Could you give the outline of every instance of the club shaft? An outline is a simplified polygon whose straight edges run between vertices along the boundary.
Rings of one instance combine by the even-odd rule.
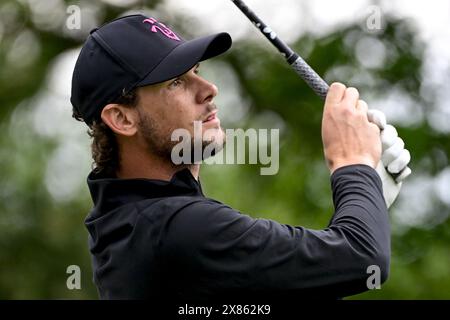
[[[263,34],[279,51],[290,65],[318,96],[324,100],[329,89],[329,85],[296,53],[284,42],[278,38],[277,34],[256,15],[242,0],[231,0]],[[399,175],[391,174],[394,178]]]
[[[276,33],[255,14],[242,0],[231,0],[243,13],[280,52],[285,58],[290,65],[297,73],[310,87],[320,98],[325,99],[329,88],[329,86],[307,63],[284,42],[278,37]]]
[[[295,54],[293,50],[276,35],[269,26],[264,23],[243,1],[239,0],[232,0],[232,1],[262,33],[283,55],[287,59],[289,59]]]

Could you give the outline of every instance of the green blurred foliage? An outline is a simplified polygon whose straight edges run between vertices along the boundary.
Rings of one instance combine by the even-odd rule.
[[[0,299],[97,299],[97,294],[92,279],[84,219],[92,204],[86,186],[74,200],[56,202],[45,186],[45,175],[52,152],[62,143],[56,138],[37,135],[33,127],[15,113],[26,104],[31,112],[35,95],[43,89],[50,64],[57,55],[67,50],[79,47],[83,41],[56,30],[43,30],[34,24],[29,8],[24,1],[3,1],[0,10],[3,32],[0,44],[0,160]],[[207,195],[255,217],[274,219],[283,223],[318,229],[326,227],[333,211],[328,171],[323,159],[320,132],[322,103],[283,61],[273,48],[260,45],[266,41],[255,31],[255,41],[237,41],[229,53],[215,60],[224,63],[235,74],[240,90],[237,94],[251,106],[248,113],[239,124],[229,123],[227,127],[251,127],[280,128],[280,170],[275,176],[261,176],[257,165],[207,165],[202,168],[202,182]],[[321,38],[308,34],[302,36],[293,45],[319,73],[327,75],[327,81],[340,81],[359,88],[363,96],[380,97],[395,85],[425,109],[432,109],[434,101],[424,100],[420,93],[424,46],[417,38],[410,22],[388,18],[385,32],[375,35],[367,34],[356,24],[340,28]],[[358,299],[450,299],[450,226],[448,205],[434,200],[432,211],[447,213],[446,218],[429,226],[409,228],[400,232],[394,232],[392,238],[393,251],[390,278],[383,288],[352,297]],[[415,170],[433,176],[447,167],[450,150],[449,136],[433,131],[425,120],[419,126],[396,126],[412,154],[413,160],[410,166]],[[364,70],[355,55],[354,44],[363,37],[371,37],[379,40],[393,52],[386,64],[379,68]],[[15,40],[25,30],[31,31],[41,47],[34,60],[26,65],[10,65],[7,58]],[[329,71],[339,66],[349,67],[355,73],[368,72],[375,80],[367,85],[336,78]],[[82,290],[69,291],[66,287],[66,267],[72,264],[80,265],[82,272]],[[98,2],[101,13],[101,22],[110,20],[127,9]],[[184,17],[171,17],[170,24],[186,30]],[[155,7],[159,1],[146,2],[147,7]],[[434,157],[433,153],[439,153],[442,157]],[[141,9],[139,2],[134,8]],[[78,173],[86,176],[88,171]]]

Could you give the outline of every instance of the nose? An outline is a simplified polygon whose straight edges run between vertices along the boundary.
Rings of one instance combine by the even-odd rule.
[[[218,89],[217,86],[210,82],[200,77],[198,77],[199,85],[199,87],[197,95],[197,102],[200,104],[211,102],[218,93]]]

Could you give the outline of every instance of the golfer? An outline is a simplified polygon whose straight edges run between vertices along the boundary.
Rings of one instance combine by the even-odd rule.
[[[188,41],[154,18],[137,14],[120,18],[91,31],[79,55],[73,74],[71,99],[74,117],[88,124],[92,145],[94,167],[87,180],[94,206],[86,219],[95,282],[101,299],[135,299],[168,298],[178,300],[210,301],[230,297],[320,297],[339,298],[367,291],[368,268],[373,265],[380,270],[380,283],[388,278],[390,258],[390,229],[387,209],[383,196],[382,181],[374,169],[382,156],[382,146],[379,127],[368,120],[366,103],[360,100],[358,90],[336,83],[331,86],[324,107],[322,130],[324,155],[331,174],[331,185],[335,210],[326,229],[316,230],[282,224],[272,220],[253,218],[205,195],[200,184],[200,164],[174,164],[171,157],[172,149],[177,142],[171,140],[172,131],[183,128],[194,135],[194,122],[201,121],[202,130],[209,132],[200,141],[203,149],[212,144],[219,151],[225,143],[225,135],[219,120],[215,103],[219,88],[199,75],[200,62],[224,53],[231,47],[231,37],[225,32]]]

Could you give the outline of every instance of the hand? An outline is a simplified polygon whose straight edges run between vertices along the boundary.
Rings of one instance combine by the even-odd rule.
[[[325,158],[329,168],[332,173],[337,169],[344,166],[355,164],[365,164],[375,168],[380,160],[382,147],[380,137],[380,131],[379,127],[368,120],[367,112],[368,108],[366,103],[359,99],[359,92],[354,88],[346,88],[343,84],[337,83],[333,83],[330,87],[326,100],[323,114],[322,127],[322,137],[323,141]]]
[[[386,118],[383,112],[374,109],[368,110],[368,117],[369,121],[377,125],[381,129],[382,152],[382,156],[381,160],[383,165],[393,177],[397,183],[401,182],[412,173],[411,169],[407,166],[411,159],[410,153],[405,147],[403,140],[399,137],[396,129],[391,125],[387,124]]]
[[[396,199],[400,191],[404,179],[411,174],[411,169],[407,166],[410,160],[410,154],[408,150],[404,149],[404,142],[398,136],[396,129],[392,125],[387,125],[385,115],[381,111],[372,109],[368,111],[368,119],[377,125],[381,130],[381,137],[383,150],[382,159],[378,164],[376,170],[382,181],[383,189],[383,193],[387,207],[389,208]]]

